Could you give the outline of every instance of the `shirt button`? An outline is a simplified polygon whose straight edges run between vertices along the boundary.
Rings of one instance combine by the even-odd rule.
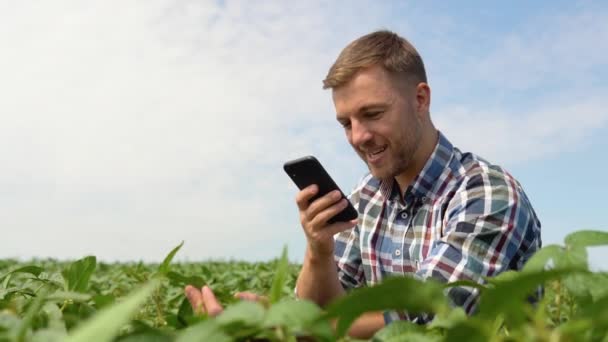
[[[425,196],[424,195],[421,199],[423,203],[427,203],[428,202],[428,198]]]
[[[403,219],[407,219],[408,215],[408,213],[406,212],[402,212],[401,214],[401,218]]]
[[[402,255],[401,254],[401,251],[398,249],[395,250],[395,255],[398,256]]]

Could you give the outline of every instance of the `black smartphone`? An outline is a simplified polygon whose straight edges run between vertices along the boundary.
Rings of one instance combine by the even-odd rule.
[[[297,186],[301,190],[312,184],[317,184],[319,191],[311,200],[311,202],[334,190],[339,190],[343,198],[346,198],[348,206],[329,220],[328,223],[343,222],[355,219],[359,216],[357,211],[339,188],[317,159],[313,156],[306,156],[304,157],[289,161],[284,164],[284,170]]]

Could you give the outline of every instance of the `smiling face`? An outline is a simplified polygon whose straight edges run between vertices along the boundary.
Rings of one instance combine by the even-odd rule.
[[[373,176],[378,179],[401,178],[409,179],[416,175],[426,160],[426,149],[420,146],[425,143],[424,134],[429,129],[428,120],[428,106],[430,99],[430,90],[425,83],[413,84],[402,77],[390,73],[378,65],[359,70],[346,84],[333,90],[333,99],[337,114],[337,119],[344,128],[348,141],[357,153],[368,166]]]

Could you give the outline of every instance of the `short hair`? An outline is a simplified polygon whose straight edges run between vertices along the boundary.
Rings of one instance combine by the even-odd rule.
[[[323,89],[333,88],[337,88],[347,83],[358,72],[362,69],[378,64],[382,65],[389,72],[395,74],[402,74],[416,82],[427,82],[425,68],[421,56],[410,42],[393,32],[386,30],[380,30],[361,37],[355,40],[345,47],[329,70],[327,75],[323,82]]]

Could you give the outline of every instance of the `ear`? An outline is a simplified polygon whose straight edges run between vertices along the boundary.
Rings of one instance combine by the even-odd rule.
[[[416,100],[415,104],[417,113],[425,113],[423,114],[429,113],[431,97],[431,90],[427,83],[421,81],[416,87]]]

